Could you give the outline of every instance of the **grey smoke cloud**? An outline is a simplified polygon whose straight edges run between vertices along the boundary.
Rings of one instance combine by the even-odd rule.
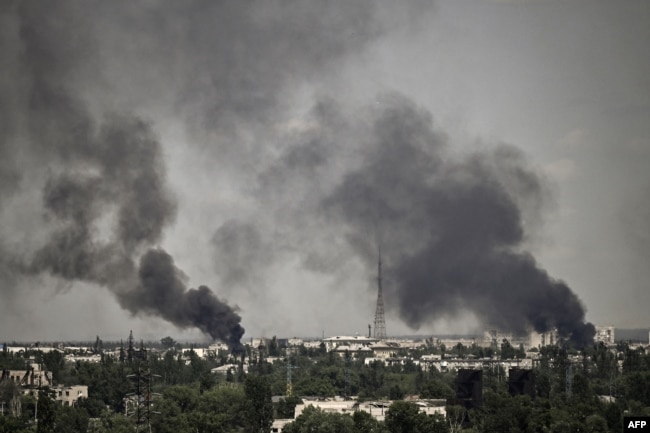
[[[286,109],[282,95],[327,71],[335,72],[337,63],[348,53],[356,51],[378,35],[386,23],[376,19],[373,2],[310,4],[292,1],[252,2],[210,1],[107,4],[103,2],[44,4],[30,1],[17,1],[2,5],[2,59],[10,66],[0,80],[4,97],[0,103],[2,160],[0,168],[2,206],[27,191],[42,190],[43,223],[19,256],[3,254],[1,270],[11,276],[49,274],[66,280],[88,282],[106,286],[115,294],[120,305],[132,313],[158,315],[180,327],[195,326],[211,336],[227,339],[234,346],[243,332],[238,314],[204,287],[187,290],[171,258],[159,246],[177,214],[177,202],[167,181],[163,151],[153,123],[137,112],[160,104],[172,106],[178,118],[186,123],[193,139],[192,149],[206,152],[207,159],[229,161],[221,166],[248,167],[254,177],[268,155],[242,137],[278,122],[276,112]],[[255,227],[238,224],[235,228],[225,224],[215,237],[222,280],[228,284],[247,278],[230,255],[219,254],[219,249],[244,244],[241,250],[259,247]],[[225,325],[192,316],[189,310],[199,304],[201,314],[224,319]],[[155,294],[169,290],[176,302],[166,303]],[[269,260],[243,252],[242,260]],[[163,273],[158,280],[148,275],[155,271]],[[290,159],[305,159],[311,156],[295,154]],[[150,298],[161,300],[161,305],[145,301]],[[28,168],[39,167],[34,177]],[[144,266],[150,271],[143,282]],[[12,291],[9,283],[2,291]]]
[[[262,284],[260,276],[268,271],[267,267],[273,255],[273,250],[266,242],[256,225],[251,223],[234,220],[228,220],[216,230],[211,240],[214,250],[214,260],[215,266],[224,287],[243,286],[253,289]]]
[[[452,318],[471,310],[484,325],[523,334],[533,330],[541,332],[557,328],[562,336],[579,345],[589,344],[593,337],[594,327],[585,321],[585,308],[577,296],[565,283],[550,276],[524,248],[544,220],[542,214],[552,205],[550,192],[542,175],[531,166],[522,152],[513,146],[502,144],[463,154],[456,152],[445,133],[435,126],[431,114],[403,96],[390,94],[378,98],[379,104],[351,113],[328,101],[319,102],[303,122],[303,129],[290,137],[290,144],[258,178],[258,195],[267,217],[254,226],[229,223],[218,230],[215,236],[224,247],[228,238],[231,242],[232,258],[250,257],[251,274],[260,269],[253,257],[260,252],[265,258],[272,252],[259,248],[263,245],[274,245],[273,256],[292,251],[302,256],[301,266],[311,271],[335,274],[354,256],[361,257],[369,275],[375,271],[377,243],[381,244],[385,259],[387,308],[396,311],[401,319],[414,330],[442,318]]]
[[[47,167],[42,191],[43,207],[52,227],[39,248],[27,259],[11,258],[4,262],[16,273],[31,274],[47,273],[66,280],[95,283],[111,289],[122,307],[133,313],[159,316],[181,328],[195,326],[213,338],[227,341],[233,351],[241,350],[240,339],[244,331],[240,324],[241,319],[234,309],[220,300],[205,286],[187,290],[170,256],[161,249],[152,249],[162,241],[164,229],[175,219],[176,203],[167,183],[161,145],[150,124],[131,113],[106,113],[97,121],[80,95],[75,93],[74,79],[92,54],[93,43],[83,40],[88,25],[80,25],[81,31],[63,18],[80,19],[80,9],[68,4],[45,7],[29,2],[20,2],[13,11],[20,48],[18,57],[27,83],[22,97],[22,117],[8,132],[3,142],[12,143],[24,138],[25,144],[21,149],[31,160]]]
[[[183,328],[193,327],[236,344],[243,331],[238,312],[204,286],[192,289],[168,252],[161,248],[170,227],[185,213],[206,214],[202,225],[185,229],[206,244],[220,286],[215,292],[236,296],[242,286],[264,293],[268,277],[289,262],[312,275],[343,278],[357,257],[374,273],[377,240],[384,246],[388,276],[387,295],[394,297],[400,317],[413,328],[464,309],[474,310],[485,324],[522,331],[556,326],[578,341],[585,310],[567,285],[550,277],[523,248],[549,203],[547,188],[518,149],[505,145],[462,156],[439,128],[434,127],[431,114],[403,97],[378,97],[374,108],[359,108],[336,79],[342,67],[395,28],[416,27],[429,2],[414,2],[395,8],[370,1],[311,2],[279,1],[164,1],[151,3],[61,2],[45,5],[25,0],[3,7],[0,47],[7,74],[1,77],[0,124],[0,206],[37,189],[43,197],[36,212],[44,214],[43,224],[30,239],[35,246],[19,257],[2,254],[0,273],[52,274],[66,280],[85,281],[109,287],[124,310],[137,314],[154,314]],[[173,144],[205,165],[182,167],[188,180],[184,190],[170,183],[170,156],[159,135],[168,122],[182,125],[187,139]],[[219,202],[218,193],[194,185],[194,177],[208,176],[207,184],[226,185],[244,206],[181,209],[187,196],[205,196],[205,202]],[[316,99],[310,112],[303,112]]]
[[[593,326],[585,322],[585,310],[579,299],[563,282],[553,279],[539,266],[531,255],[521,250],[525,237],[523,218],[525,204],[529,203],[536,207],[544,198],[543,180],[527,164],[516,149],[504,146],[459,157],[449,154],[444,135],[434,129],[430,115],[406,99],[395,97],[384,99],[384,107],[379,110],[370,131],[374,144],[369,148],[366,161],[357,169],[346,174],[341,184],[323,203],[333,218],[340,218],[350,228],[349,237],[370,265],[377,258],[367,235],[368,224],[376,223],[378,240],[387,258],[387,270],[391,283],[386,285],[387,296],[397,302],[400,317],[415,329],[442,316],[453,316],[469,308],[487,325],[524,334],[533,329],[539,332],[557,328],[561,335],[580,345],[588,344],[593,338]]]

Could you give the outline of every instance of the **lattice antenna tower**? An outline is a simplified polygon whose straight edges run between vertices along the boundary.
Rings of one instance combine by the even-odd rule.
[[[289,348],[287,348],[286,375],[286,386],[287,384],[286,392],[286,396],[288,397],[292,396],[293,392],[292,379],[292,369],[294,369],[298,368],[298,367],[291,364],[290,352]]]
[[[126,376],[132,381],[136,392],[127,395],[126,408],[127,416],[132,416],[134,420],[136,433],[142,431],[151,433],[151,420],[152,414],[160,414],[151,409],[154,403],[154,397],[160,395],[152,391],[152,382],[154,378],[160,378],[160,375],[152,374],[143,343],[141,343],[141,347],[134,373]]]
[[[383,291],[382,288],[382,274],[381,249],[378,245],[378,274],[377,279],[378,289],[378,293],[375,317],[374,324],[374,337],[380,339],[386,339],[386,327],[384,313]]]

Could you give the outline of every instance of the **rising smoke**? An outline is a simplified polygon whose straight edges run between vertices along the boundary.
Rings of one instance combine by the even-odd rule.
[[[463,156],[453,152],[445,135],[435,127],[430,114],[405,98],[393,95],[379,98],[372,108],[357,109],[338,89],[318,88],[316,102],[306,115],[291,105],[316,83],[334,81],[339,66],[394,27],[404,27],[398,10],[382,10],[373,2],[240,1],[138,2],[132,4],[14,1],[0,11],[0,53],[7,72],[0,79],[0,160],[0,207],[5,208],[38,189],[44,221],[20,255],[1,242],[0,272],[7,294],[15,277],[49,274],[67,281],[84,281],[109,288],[122,308],[134,314],[158,316],[181,328],[193,327],[239,351],[243,330],[239,313],[204,286],[192,290],[170,254],[160,247],[166,231],[184,209],[168,180],[168,156],[157,134],[156,112],[160,106],[173,107],[174,120],[186,126],[190,143],[181,144],[209,168],[191,167],[187,177],[206,173],[212,183],[232,189],[246,204],[240,209],[207,210],[210,225],[199,227],[201,239],[210,246],[221,291],[234,295],[244,286],[247,294],[266,289],[267,277],[287,262],[315,275],[343,275],[348,263],[359,256],[373,273],[377,240],[385,251],[388,280],[386,291],[401,318],[412,328],[470,309],[487,325],[518,332],[555,328],[578,344],[590,340],[593,330],[577,297],[565,284],[549,276],[523,248],[528,232],[543,208],[547,193],[542,180],[516,148],[503,146]],[[211,201],[214,191],[197,191]],[[197,194],[193,183],[186,192]],[[416,13],[406,16],[412,25]]]
[[[180,328],[196,327],[213,338],[225,341],[233,351],[241,351],[240,339],[244,332],[240,324],[241,319],[234,309],[218,299],[207,286],[188,290],[171,257],[163,250],[154,246],[162,241],[164,229],[174,220],[176,203],[167,185],[161,146],[149,123],[130,113],[106,114],[97,122],[86,103],[73,92],[77,68],[83,71],[83,63],[94,58],[87,53],[94,47],[81,40],[89,28],[82,26],[73,32],[63,17],[75,18],[80,9],[71,4],[49,5],[20,2],[12,12],[18,43],[24,94],[16,95],[17,107],[25,110],[12,127],[4,130],[8,134],[3,143],[23,142],[30,159],[47,167],[42,192],[43,206],[53,226],[42,244],[24,261],[11,260],[15,271],[25,274],[47,273],[66,280],[85,281],[107,287],[114,293],[121,306],[134,314],[159,316]],[[2,165],[2,178],[16,178],[14,167]]]
[[[376,259],[374,249],[367,241],[367,225],[372,222],[377,226],[379,241],[389,257],[388,272],[392,281],[386,285],[388,295],[397,301],[400,317],[414,329],[441,316],[452,316],[469,309],[486,325],[523,334],[531,330],[543,332],[556,328],[561,335],[581,346],[593,340],[594,326],[585,322],[585,310],[578,298],[563,282],[553,279],[539,267],[531,255],[521,250],[525,237],[524,215],[526,205],[537,209],[545,194],[541,178],[527,166],[520,152],[507,146],[455,158],[447,152],[445,136],[435,131],[429,114],[402,97],[386,98],[369,130],[372,137],[366,160],[358,169],[346,174],[341,185],[323,202],[331,215],[344,221],[350,229],[349,237],[370,264]]]

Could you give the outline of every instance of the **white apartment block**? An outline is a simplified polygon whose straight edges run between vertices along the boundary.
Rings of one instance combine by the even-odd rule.
[[[594,340],[598,342],[602,342],[607,345],[611,345],[615,344],[615,328],[612,326],[596,326],[596,334]]]

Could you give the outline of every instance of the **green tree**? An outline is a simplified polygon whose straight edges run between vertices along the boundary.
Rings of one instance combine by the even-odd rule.
[[[273,336],[269,343],[268,350],[268,355],[272,357],[276,357],[280,356],[280,349],[276,336]]]
[[[467,350],[463,344],[459,342],[456,346],[454,346],[455,351],[458,358],[465,358]]]
[[[192,412],[184,412],[179,405],[178,402],[170,398],[166,398],[164,397],[155,402],[155,410],[161,414],[153,417],[152,416],[151,423],[152,431],[159,433],[189,433],[192,429],[190,418]]]
[[[198,403],[199,395],[195,388],[185,385],[177,385],[175,386],[171,386],[165,389],[163,393],[163,398],[174,402],[182,412],[189,412],[195,409]]]
[[[609,430],[606,419],[602,416],[597,414],[593,414],[586,417],[585,422],[586,432],[595,433],[608,433]]]
[[[161,346],[165,349],[171,349],[175,347],[176,346],[176,342],[172,337],[168,336],[165,337],[160,340]]]
[[[37,433],[55,433],[55,429],[57,414],[59,406],[54,400],[52,391],[46,388],[39,391],[35,410],[37,414]]]
[[[595,376],[602,379],[609,379],[613,373],[617,371],[615,355],[609,351],[603,342],[599,342],[593,349],[591,352],[591,358],[596,367]]]
[[[389,399],[392,400],[400,400],[404,398],[404,393],[400,387],[400,386],[396,384],[390,388],[389,393]]]
[[[96,339],[96,340],[93,347],[93,350],[95,354],[99,354],[102,353],[103,349],[103,343],[97,334]]]
[[[623,420],[622,416],[622,411],[616,403],[611,403],[606,405],[604,409],[603,414],[606,420],[609,431],[613,433],[618,433],[622,431],[622,424]]]
[[[378,421],[371,415],[367,412],[363,411],[355,411],[352,416],[353,424],[353,429],[354,433],[383,433],[387,431],[383,423]]]
[[[89,416],[85,409],[77,407],[68,406],[60,407],[57,412],[54,431],[58,433],[86,433],[88,430]]]
[[[276,418],[283,419],[293,419],[295,412],[295,408],[297,404],[301,403],[301,399],[296,396],[287,396],[287,397],[280,399],[276,406]]]
[[[14,416],[18,416],[18,413],[15,413],[16,405],[17,402],[20,401],[21,395],[19,386],[13,381],[9,380],[0,381],[0,399],[4,404],[4,410],[3,414],[10,414]]]
[[[528,396],[518,396],[513,398],[506,393],[485,392],[484,405],[481,411],[473,414],[476,421],[481,427],[481,431],[487,433],[501,433],[506,432],[513,433],[525,431],[532,413],[532,402]]]
[[[516,358],[517,354],[517,352],[507,339],[502,340],[500,356],[504,359],[512,359]]]
[[[0,416],[0,433],[12,433],[21,432],[25,430],[27,426],[27,424],[24,419],[18,417],[10,416]]]
[[[593,398],[593,393],[591,391],[590,384],[588,380],[584,375],[580,373],[576,373],[573,377],[572,384],[572,392],[575,396],[577,398],[583,401]]]
[[[133,420],[120,413],[107,413],[103,416],[102,416],[96,433],[134,433],[134,424]]]
[[[647,406],[650,406],[650,372],[634,372],[627,375],[624,379],[623,385],[626,398],[631,400],[635,400],[640,402]]]
[[[216,431],[222,432],[239,431],[245,426],[245,421],[248,414],[248,403],[242,386],[225,386],[212,389],[203,393],[199,398],[197,409],[192,414],[192,424],[198,433],[206,433]]]
[[[386,428],[392,433],[448,433],[448,427],[443,417],[430,417],[419,410],[418,406],[413,403],[404,401],[395,401],[389,408],[386,414],[385,423]]]
[[[354,433],[354,423],[352,418],[348,415],[344,415],[337,413],[325,413],[319,408],[315,408],[312,406],[308,406],[294,422],[287,424],[282,431],[285,433]]]
[[[271,387],[266,377],[260,376],[248,376],[244,383],[244,388],[247,402],[246,431],[250,433],[269,433],[273,420],[273,405],[271,399]]]
[[[202,373],[199,379],[199,391],[201,394],[206,391],[211,389],[216,385],[217,381],[213,373],[209,371]]]
[[[452,388],[441,379],[435,378],[428,380],[423,384],[419,395],[423,398],[451,398],[454,396],[454,392]]]
[[[59,383],[61,380],[61,373],[65,366],[65,360],[63,354],[57,350],[53,350],[43,354],[42,359],[46,369],[52,373],[52,377],[55,383]]]
[[[89,417],[94,418],[99,418],[106,409],[105,405],[102,401],[92,397],[87,398],[80,398],[77,402],[77,407],[85,409]]]

